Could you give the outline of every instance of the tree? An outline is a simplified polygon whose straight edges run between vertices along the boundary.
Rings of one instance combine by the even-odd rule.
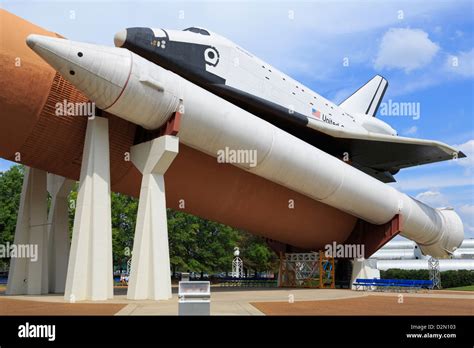
[[[228,226],[207,220],[179,211],[168,209],[168,231],[170,247],[170,260],[174,276],[177,271],[190,271],[203,273],[208,272],[219,272],[228,270],[231,266],[233,249],[237,244],[239,239],[239,235],[238,231]]]
[[[121,269],[126,269],[126,264],[131,255],[131,251],[133,248],[133,243],[137,212],[138,208],[138,199],[119,193],[112,193],[111,197],[112,215],[112,241],[114,265]]]
[[[197,231],[199,228],[199,223],[194,217],[183,212],[167,209],[168,223],[168,233],[170,252],[170,261],[174,277],[177,271],[188,271],[197,268],[201,268],[197,260],[192,260],[192,252],[196,237]]]
[[[241,257],[244,264],[244,268],[252,270],[256,273],[264,271],[275,270],[277,266],[278,256],[268,246],[262,237],[256,236],[245,232],[241,232],[242,239],[241,242]]]
[[[267,246],[263,239],[225,225],[188,214],[184,212],[168,209],[167,213],[168,221],[168,232],[170,251],[170,263],[174,274],[179,271],[190,271],[204,273],[226,272],[231,269],[234,247],[240,246],[245,265],[256,272],[272,269],[276,256]],[[112,242],[114,266],[124,269],[132,251],[138,205],[138,199],[118,193],[111,193]],[[23,180],[24,168],[20,165],[14,165],[9,170],[0,173],[0,243],[13,242]],[[78,185],[76,183],[69,196],[69,226],[71,235],[73,227]],[[0,266],[8,264],[8,260],[0,260]]]
[[[78,187],[78,183],[76,182],[73,186],[70,193],[68,197],[69,207],[68,211],[69,221],[69,226],[70,238],[72,238],[72,232],[73,228],[76,204],[77,200],[77,196],[78,192],[77,193]]]
[[[131,251],[133,247],[133,240],[136,221],[136,217],[138,206],[138,199],[119,193],[111,192],[111,211],[112,235],[113,265],[122,270],[126,268],[126,264],[131,255]],[[76,184],[71,191],[69,198],[69,225],[70,233],[72,234],[78,191],[77,193],[78,185]]]
[[[0,173],[0,244],[13,243],[17,216],[19,208],[22,185],[24,173],[24,169],[22,165],[14,165],[8,170]],[[9,260],[1,259],[0,257],[0,269],[4,268],[8,264]]]
[[[466,270],[452,270],[450,271],[444,271],[440,273],[441,277],[441,284],[443,288],[447,288],[474,285],[474,271]],[[388,269],[380,272],[383,279],[412,279],[429,280],[429,270],[415,270],[393,269]]]

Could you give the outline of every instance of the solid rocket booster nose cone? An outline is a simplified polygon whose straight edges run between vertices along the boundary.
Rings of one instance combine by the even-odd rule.
[[[54,68],[59,71],[66,63],[65,59],[68,51],[68,41],[63,39],[55,38],[41,35],[31,34],[26,39],[26,44],[37,54],[41,57],[49,64]]]
[[[126,40],[127,36],[127,30],[125,29],[118,32],[114,35],[114,43],[116,47],[122,47]]]
[[[130,52],[124,49],[97,45],[73,41],[60,38],[54,38],[37,35],[30,35],[27,40],[27,44],[42,58],[67,80],[80,90],[91,100],[95,102],[97,107],[105,109],[113,105],[120,95],[127,82],[131,69],[131,57]]]
[[[41,48],[45,48],[52,49],[57,45],[58,41],[62,42],[63,41],[67,41],[63,39],[54,38],[47,36],[40,35],[34,34],[32,34],[26,37],[26,44],[34,51],[41,56],[40,51]]]
[[[34,48],[38,40],[38,36],[40,35],[30,34],[26,39],[26,43],[31,49],[35,49]]]

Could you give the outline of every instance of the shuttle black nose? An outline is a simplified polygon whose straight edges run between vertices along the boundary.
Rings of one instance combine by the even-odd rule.
[[[128,30],[124,29],[115,34],[114,37],[114,43],[116,47],[122,47],[126,40],[127,36],[127,31]]]

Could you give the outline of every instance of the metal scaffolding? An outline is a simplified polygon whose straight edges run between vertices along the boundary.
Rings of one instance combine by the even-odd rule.
[[[432,289],[441,289],[441,282],[440,271],[439,260],[435,258],[431,257],[428,261],[429,269],[430,280],[432,281]]]
[[[320,283],[319,288],[335,288],[335,263],[333,257],[326,257],[324,252],[319,252],[319,275]]]
[[[323,252],[312,252],[308,253],[280,253],[280,268],[278,282],[279,287],[293,287],[316,288],[335,288],[335,279],[334,274],[335,270],[334,263],[334,259],[326,257]]]

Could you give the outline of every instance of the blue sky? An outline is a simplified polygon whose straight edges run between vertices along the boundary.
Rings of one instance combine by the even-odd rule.
[[[464,221],[466,237],[474,237],[474,117],[473,113],[474,93],[474,53],[473,48],[474,10],[472,1],[314,1],[295,2],[245,1],[240,2],[180,1],[55,1],[4,1],[2,7],[49,30],[55,31],[73,40],[112,45],[114,33],[123,28],[134,26],[145,26],[178,29],[194,26],[201,26],[225,36],[329,99],[339,102],[376,74],[381,74],[390,82],[384,101],[419,103],[421,114],[419,120],[411,117],[377,116],[398,130],[401,135],[439,140],[460,147],[470,158],[406,169],[397,174],[397,188],[435,207],[452,206],[458,211]],[[12,164],[0,159],[0,170],[6,169]]]

